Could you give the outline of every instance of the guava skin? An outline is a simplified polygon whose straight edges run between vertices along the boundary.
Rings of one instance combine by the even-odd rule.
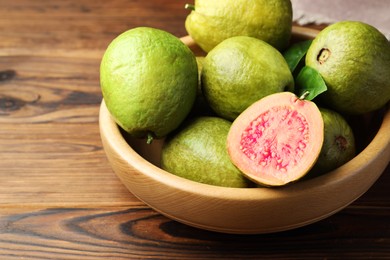
[[[190,112],[196,97],[198,85],[198,70],[195,56],[190,49],[175,36],[165,31],[146,27],[139,27],[127,31],[116,37],[108,46],[102,58],[100,68],[100,80],[103,97],[108,109],[118,125],[132,136],[139,137],[151,136],[158,138],[164,137],[179,126]]]
[[[195,10],[190,13],[185,22],[185,26],[189,34],[204,51],[208,52],[225,39],[235,36],[241,35],[254,37],[263,40],[267,42],[279,50],[285,49],[289,43],[292,27],[292,5],[290,0],[254,0],[250,1],[242,0],[195,0]]]
[[[306,59],[306,65],[316,69],[322,76],[328,88],[327,91],[320,95],[320,101],[337,111],[344,114],[364,114],[378,109],[384,106],[390,99],[390,44],[383,34],[373,27],[365,23],[354,21],[343,21],[331,25],[327,27],[316,36],[307,52]]]
[[[226,148],[226,138],[232,122],[216,117],[197,117],[185,123],[178,132],[168,138],[164,144],[162,151],[161,166],[164,170],[181,177],[198,182],[216,186],[244,188],[253,186],[232,163],[229,158]]]
[[[211,108],[221,117],[231,121],[235,119],[238,115],[254,102],[270,94],[278,92],[288,91],[293,92],[294,88],[294,80],[291,72],[285,60],[280,52],[264,41],[252,37],[244,36],[235,36],[222,42],[210,52],[207,55],[204,61],[201,80],[203,93]]]
[[[323,174],[333,170],[349,161],[356,155],[356,148],[354,134],[352,129],[344,117],[340,114],[334,111],[321,107],[320,110],[324,123],[324,140],[318,160],[308,175],[311,177]]]
[[[203,94],[201,83],[201,76],[203,68],[203,65],[205,58],[204,56],[197,56],[196,59],[198,67],[199,82],[198,86],[196,99],[190,114],[189,115],[190,118],[202,116],[216,116],[215,112],[212,110],[205,98]]]

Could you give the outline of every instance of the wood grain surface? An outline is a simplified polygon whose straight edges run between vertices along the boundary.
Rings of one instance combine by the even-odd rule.
[[[139,26],[149,26],[166,30],[179,37],[186,35],[184,23],[188,11],[183,8],[187,1],[177,0],[127,0],[104,1],[100,0],[45,0],[41,1],[19,0],[8,1],[0,0],[0,259],[390,259],[390,198],[389,194],[390,172],[389,166],[382,176],[368,192],[351,205],[339,213],[322,221],[299,229],[267,235],[228,235],[199,230],[167,219],[146,206],[125,189],[113,172],[102,149],[98,126],[98,114],[101,97],[99,81],[99,68],[101,56],[111,40],[125,30]]]

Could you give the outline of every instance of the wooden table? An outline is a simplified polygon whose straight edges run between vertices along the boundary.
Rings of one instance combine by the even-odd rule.
[[[294,230],[272,234],[254,235],[228,235],[199,230],[168,219],[146,206],[125,189],[113,172],[102,149],[98,127],[98,111],[102,96],[99,83],[99,66],[101,57],[109,42],[122,31],[139,26],[149,26],[166,30],[179,37],[185,35],[184,21],[188,11],[183,8],[186,0],[115,1],[95,0],[45,0],[41,1],[19,0],[6,1],[0,0],[0,259],[198,259],[261,259],[390,259],[390,198],[389,193],[390,167],[369,191],[346,209],[320,222]]]

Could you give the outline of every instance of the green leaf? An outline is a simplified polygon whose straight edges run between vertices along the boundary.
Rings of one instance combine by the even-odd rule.
[[[318,71],[310,67],[306,66],[304,66],[299,73],[296,79],[296,89],[295,94],[300,97],[301,96],[306,92],[310,92],[309,93],[305,98],[307,100],[311,100],[313,99],[320,94],[326,91],[327,87],[325,82],[322,77]]]
[[[304,41],[293,44],[290,48],[285,51],[283,55],[292,73],[295,70],[299,63],[305,55],[310,46],[312,42],[312,40],[306,40],[308,41]]]

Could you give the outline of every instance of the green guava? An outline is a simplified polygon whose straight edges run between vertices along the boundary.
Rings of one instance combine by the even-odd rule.
[[[145,27],[140,27],[126,31],[118,36],[110,43],[103,56],[100,68],[100,80],[103,97],[109,111],[115,120],[126,132],[135,137],[153,137],[158,138],[163,137],[179,126],[189,113],[195,100],[198,86],[198,70],[195,56],[188,47],[172,34],[161,30]]]
[[[251,36],[266,41],[277,49],[282,50],[287,47],[290,39],[292,27],[292,5],[290,0],[254,0],[250,1],[242,0],[215,0],[211,1],[205,0],[195,0],[195,5],[191,7],[192,11],[188,16],[185,22],[185,26],[187,31],[195,41],[204,51],[208,52],[225,39],[235,36]]]
[[[309,175],[313,176],[322,174],[333,170],[351,160],[356,154],[355,140],[353,130],[343,116],[336,112],[325,108],[319,108],[324,122],[324,142],[318,159],[312,170],[311,170]]]
[[[286,92],[281,92],[267,96],[254,103],[241,114],[237,118],[232,124],[227,137],[227,149],[232,162],[246,176],[253,181],[259,184],[269,186],[281,186],[296,181],[306,175],[314,165],[319,156],[323,142],[324,134],[324,124],[320,111],[314,102],[299,98],[292,93]]]
[[[308,50],[306,57],[306,65],[316,69],[322,76],[327,86],[328,90],[320,95],[322,101],[334,110],[346,114],[361,114],[373,111],[382,107],[390,100],[390,44],[383,34],[374,27],[364,23],[356,21],[343,21],[331,25],[327,27],[316,36]]]
[[[201,81],[201,74],[203,69],[203,65],[205,58],[204,56],[196,56],[196,58],[198,69],[198,89],[197,94],[198,96],[202,96]]]
[[[226,149],[226,138],[232,122],[216,117],[198,117],[189,122],[177,133],[168,139],[164,144],[162,151],[161,167],[165,170],[171,173],[184,178],[198,182],[217,186],[232,187],[249,187],[251,184],[231,162]]]
[[[291,72],[285,60],[279,51],[264,41],[252,37],[244,36],[237,36],[225,40],[207,54],[203,64],[202,76],[201,80],[203,93],[210,106],[219,116],[229,120],[233,120],[243,111],[254,102],[266,96],[277,92],[288,91],[294,92],[294,80]]]
[[[216,115],[209,105],[203,94],[201,83],[201,76],[203,68],[203,65],[205,58],[204,56],[197,56],[196,59],[198,67],[199,82],[198,86],[196,99],[191,112],[188,117],[210,116],[214,116]]]

